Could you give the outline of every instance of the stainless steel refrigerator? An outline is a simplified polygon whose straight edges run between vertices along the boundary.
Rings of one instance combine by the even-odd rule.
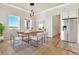
[[[71,18],[67,18],[63,19],[62,18],[63,24],[62,28],[63,30],[64,41],[73,42],[77,43],[77,18],[75,17]]]

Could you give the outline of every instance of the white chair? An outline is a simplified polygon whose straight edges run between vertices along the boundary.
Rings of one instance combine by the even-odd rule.
[[[32,39],[31,41],[30,41],[33,46],[38,47],[39,43],[44,43],[42,42],[43,38],[43,33],[37,33],[36,35],[32,36],[29,37]],[[36,45],[32,44],[33,41],[37,44]]]
[[[13,45],[13,48],[21,44],[22,44],[22,39],[23,39],[20,34],[18,37],[17,30],[16,29],[12,29],[10,33],[10,43],[12,47]]]
[[[42,29],[39,31],[44,31],[43,34],[43,42],[44,44],[47,40],[48,42],[48,33],[46,29]]]
[[[13,47],[14,48],[19,45],[22,44],[22,37],[18,37],[18,36],[11,35],[10,38],[11,47],[12,45]]]

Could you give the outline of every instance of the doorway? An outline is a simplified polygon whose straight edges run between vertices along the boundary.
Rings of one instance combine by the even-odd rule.
[[[52,30],[53,40],[52,44],[55,46],[57,46],[60,40],[60,32],[61,34],[60,29],[60,24],[61,26],[60,22],[61,18],[60,20],[60,15],[56,15],[52,17]]]
[[[60,15],[56,15],[52,17],[52,26],[53,24],[52,28],[52,32],[53,36],[58,35],[56,34],[60,34]]]

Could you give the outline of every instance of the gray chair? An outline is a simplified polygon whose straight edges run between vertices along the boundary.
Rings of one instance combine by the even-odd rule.
[[[13,48],[15,48],[15,47],[20,45],[21,43],[22,45],[22,37],[18,36],[15,36],[11,34],[10,37],[10,43]]]
[[[44,39],[43,40],[44,44],[47,40],[48,42],[48,34],[46,30],[45,29],[43,36]]]
[[[43,33],[37,33],[36,35],[32,36],[29,37],[33,40],[30,41],[31,45],[36,46],[34,47],[38,47],[40,43],[43,44]],[[35,44],[34,45],[34,43],[35,43]]]

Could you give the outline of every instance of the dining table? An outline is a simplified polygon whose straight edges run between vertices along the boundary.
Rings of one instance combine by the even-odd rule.
[[[17,32],[18,36],[22,37],[22,38],[23,41],[28,42],[29,45],[29,42],[33,39],[30,39],[30,36],[35,36],[39,33],[45,34],[44,33],[44,31],[38,31],[40,30],[36,31],[21,31]],[[26,40],[23,40],[24,37],[28,37],[27,38]]]

